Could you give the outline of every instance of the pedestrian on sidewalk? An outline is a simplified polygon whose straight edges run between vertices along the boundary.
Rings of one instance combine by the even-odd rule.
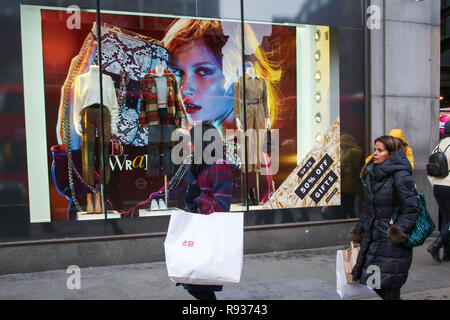
[[[368,279],[373,273],[366,270],[371,266],[379,267],[380,272],[380,287],[373,290],[384,300],[399,300],[401,288],[407,279],[412,260],[412,248],[401,247],[401,243],[407,239],[406,235],[412,230],[419,215],[418,196],[412,174],[411,164],[405,155],[401,141],[397,138],[390,136],[381,136],[375,140],[375,146],[373,158],[363,167],[360,174],[363,184],[364,197],[363,212],[356,226],[350,230],[349,237],[352,241],[361,243],[359,253],[356,264],[352,270],[353,280],[366,284]],[[390,225],[390,220],[397,206],[399,209],[399,217],[395,224]]]
[[[393,129],[388,133],[388,137],[389,136],[395,137],[401,140],[403,150],[406,156],[410,163],[413,170],[414,170],[414,162],[413,151],[404,137],[403,133],[401,129]],[[373,154],[372,154],[366,158],[365,162],[367,163],[373,158]]]
[[[190,132],[191,138],[191,152],[193,155],[193,163],[186,173],[185,179],[188,184],[186,193],[184,198],[186,203],[186,211],[201,214],[210,214],[214,212],[227,212],[230,210],[232,194],[232,168],[227,164],[222,155],[216,154],[216,150],[224,147],[219,132],[212,124],[206,123],[198,124],[191,128]],[[183,284],[183,287],[193,296],[199,300],[216,300],[215,291],[222,291],[222,285],[205,285]],[[211,162],[206,160],[209,155],[213,158]],[[200,159],[199,164],[195,159]],[[211,148],[211,144],[216,148]],[[201,145],[201,149],[196,147]]]
[[[445,177],[441,177],[427,176],[433,188],[433,193],[438,205],[439,209],[440,220],[441,222],[439,226],[440,234],[436,239],[427,249],[427,250],[435,261],[439,262],[446,261],[450,261],[450,201],[450,174]],[[446,137],[435,147],[434,151],[439,147],[440,150],[445,151],[449,168],[450,168],[450,121],[447,121],[444,127],[444,134]],[[443,256],[441,261],[440,254],[440,248],[443,247]]]

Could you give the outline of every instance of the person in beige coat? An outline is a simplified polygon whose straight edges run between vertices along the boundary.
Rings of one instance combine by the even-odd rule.
[[[435,261],[439,262],[446,261],[450,261],[450,201],[450,174],[445,177],[441,177],[427,176],[433,188],[433,193],[439,207],[439,211],[442,221],[440,225],[440,233],[436,240],[427,248],[427,250]],[[439,147],[440,150],[444,151],[447,158],[449,169],[450,167],[450,121],[447,121],[444,127],[444,133],[447,137],[440,141],[440,143],[433,150]],[[443,249],[442,261],[439,254],[441,246]]]

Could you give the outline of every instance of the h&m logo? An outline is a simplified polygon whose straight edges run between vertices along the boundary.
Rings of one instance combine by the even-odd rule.
[[[182,246],[193,247],[194,247],[194,241],[188,241],[186,240],[182,242]]]

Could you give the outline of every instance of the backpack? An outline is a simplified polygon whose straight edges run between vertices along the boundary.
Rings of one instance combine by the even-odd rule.
[[[429,157],[429,158],[428,162],[426,166],[427,171],[427,175],[435,177],[443,177],[441,178],[447,177],[449,173],[448,162],[447,158],[445,154],[450,145],[450,143],[445,149],[443,152],[440,148],[439,145],[434,149],[432,154]]]

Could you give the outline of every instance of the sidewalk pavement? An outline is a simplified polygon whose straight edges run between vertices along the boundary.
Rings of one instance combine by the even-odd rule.
[[[169,280],[164,262],[85,268],[81,269],[80,289],[68,289],[66,284],[69,274],[62,270],[33,273],[4,275],[0,276],[0,300],[30,299],[35,300],[94,300],[98,299],[137,300],[143,299],[160,300],[189,300],[194,299],[180,286],[176,286]],[[218,299],[225,300],[339,300],[336,290],[336,251],[345,247],[334,247],[262,254],[245,255],[240,285],[226,285],[222,292],[217,293]],[[450,262],[436,263],[425,249],[435,239],[428,239],[423,246],[414,248],[414,257],[408,280],[402,289],[402,300],[448,300],[450,296]],[[378,299],[377,295],[358,297],[358,299]]]

